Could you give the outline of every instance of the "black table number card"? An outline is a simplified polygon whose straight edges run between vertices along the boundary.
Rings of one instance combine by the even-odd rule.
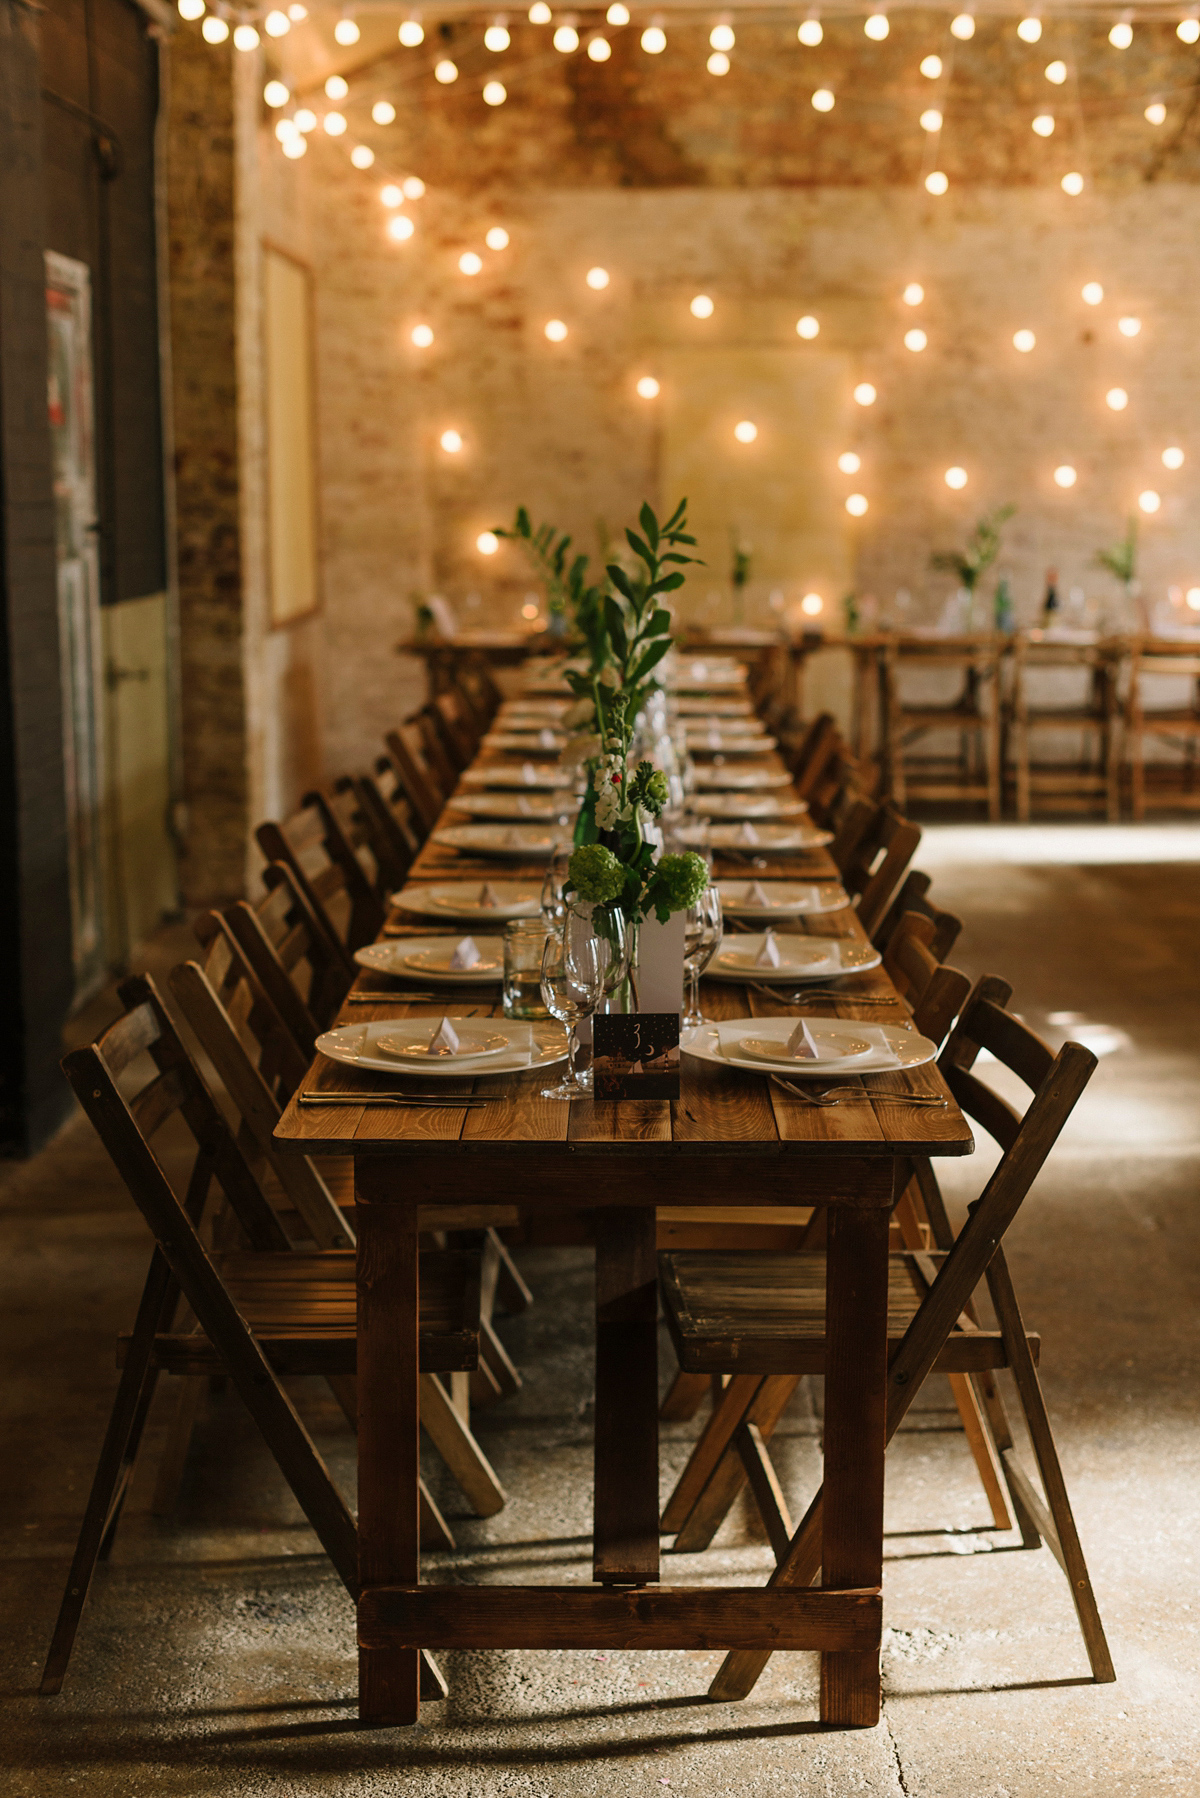
[[[599,1100],[645,1099],[677,1099],[680,1095],[680,1016],[677,1012],[598,1015],[593,1018],[593,1053],[594,1099]]]

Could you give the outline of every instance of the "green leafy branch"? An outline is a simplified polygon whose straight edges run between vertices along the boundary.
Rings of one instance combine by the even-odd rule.
[[[996,559],[1000,551],[1002,526],[1015,514],[1016,506],[1009,504],[980,519],[964,551],[935,552],[930,559],[931,568],[938,571],[954,573],[968,592],[973,593],[983,575]]]
[[[1137,516],[1131,516],[1128,521],[1127,533],[1123,542],[1113,548],[1098,550],[1095,555],[1095,564],[1109,572],[1129,591],[1136,579],[1137,557]]]
[[[643,504],[639,516],[640,533],[629,528],[624,535],[639,565],[631,572],[611,560],[605,572],[614,591],[605,597],[605,619],[614,662],[620,676],[619,687],[627,696],[626,716],[632,722],[652,685],[652,672],[671,647],[671,612],[659,602],[684,584],[683,566],[700,563],[700,559],[682,552],[684,547],[695,547],[695,538],[687,533],[686,498],[665,523],[660,523],[649,503]]]

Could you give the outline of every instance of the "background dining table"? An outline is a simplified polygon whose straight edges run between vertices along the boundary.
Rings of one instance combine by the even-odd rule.
[[[446,1090],[487,1099],[472,1108],[302,1105],[293,1097],[275,1133],[281,1150],[354,1158],[358,1288],[359,1718],[368,1725],[412,1724],[419,1716],[422,1648],[784,1649],[821,1651],[821,1720],[828,1725],[872,1726],[879,1717],[889,1214],[916,1157],[970,1154],[972,1133],[933,1064],[871,1077],[860,1098],[818,1108],[752,1073],[684,1056],[679,1101],[561,1102],[542,1099],[539,1073],[478,1075]],[[487,1206],[590,1220],[596,1255],[595,1462],[592,1584],[561,1587],[421,1584],[419,1544],[419,1219]],[[828,1206],[825,1470],[820,1587],[660,1586],[656,1209],[675,1206]],[[481,1006],[501,1014],[495,987],[456,988],[430,1003],[400,1003],[387,976],[362,974],[340,1021],[457,1015]],[[715,858],[718,878],[837,880],[837,869],[825,847],[782,855],[750,846]],[[431,837],[413,864],[409,886],[465,875],[542,879],[546,861],[487,861],[446,849]],[[879,997],[896,993],[880,968],[839,979],[837,999],[801,1006],[805,1014],[880,1020]],[[713,1019],[777,1015],[795,1008],[739,982],[705,982],[705,1014]],[[318,1055],[300,1092],[396,1091],[399,1077],[365,1074]],[[865,943],[854,909],[849,907],[775,928]],[[396,908],[384,934],[429,935],[431,923]],[[484,749],[479,765],[520,762]],[[943,1106],[906,1103],[920,1094],[942,1096]],[[450,799],[442,823],[466,822]],[[897,1006],[881,1013],[890,1023],[908,1015]],[[762,764],[783,767],[768,748]]]

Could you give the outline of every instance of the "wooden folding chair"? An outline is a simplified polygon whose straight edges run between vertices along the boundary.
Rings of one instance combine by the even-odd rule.
[[[455,782],[442,787],[436,772],[427,759],[419,730],[410,722],[386,733],[385,741],[389,758],[406,795],[426,834],[436,824]]]
[[[363,832],[356,843],[349,832],[345,795],[307,794],[299,811],[282,822],[267,821],[256,827],[255,838],[268,862],[282,862],[290,868],[297,886],[328,932],[342,942],[350,954],[377,938],[387,912],[378,872]]]
[[[944,1077],[961,1108],[1002,1146],[1003,1157],[955,1239],[931,1171],[921,1181],[938,1248],[890,1256],[886,1435],[890,1441],[929,1374],[936,1369],[978,1378],[988,1430],[1027,1547],[1045,1540],[1067,1576],[1093,1675],[1100,1682],[1115,1677],[1037,1376],[1039,1339],[1026,1331],[1000,1244],[1092,1074],[1097,1058],[1080,1045],[1068,1042],[1056,1056],[1033,1032],[1003,1009],[1010,990],[1004,982],[985,979],[975,988],[939,1061]],[[771,1586],[804,1587],[820,1573],[821,1492],[793,1531],[764,1443],[786,1401],[785,1387],[806,1373],[823,1373],[825,1364],[824,1257],[673,1253],[659,1257],[666,1315],[683,1367],[697,1373],[732,1375],[708,1429],[710,1478],[721,1479],[732,1444],[750,1481],[778,1559]],[[1044,1500],[1021,1465],[993,1376],[999,1368],[1011,1369],[1042,1481]],[[730,1653],[709,1691],[721,1701],[747,1695],[770,1657],[768,1650]],[[1023,1082],[1033,1095],[1023,1118],[972,1071],[984,1048]],[[982,1327],[974,1307],[975,1290],[986,1280],[997,1327]],[[702,1485],[703,1467],[696,1466],[692,1483]]]
[[[888,802],[877,804],[861,799],[850,808],[829,852],[839,868],[843,885],[856,904],[859,920],[868,937],[880,924],[920,841],[921,829],[899,814]]]
[[[937,961],[944,961],[958,939],[963,927],[962,920],[952,913],[935,906],[928,897],[932,877],[920,870],[910,870],[902,882],[896,895],[872,937],[873,946],[881,952],[885,951],[897,926],[907,913],[918,912],[934,925],[934,934],[929,946]]]
[[[408,722],[414,725],[419,735],[425,758],[436,777],[439,787],[448,796],[455,788],[462,770],[467,764],[452,745],[447,726],[436,704],[431,702],[419,710]]]
[[[329,1027],[358,970],[339,942],[312,910],[287,864],[270,863],[263,873],[266,895],[254,904],[242,900],[221,913],[204,913],[193,925],[201,945],[207,947],[222,925],[231,931],[266,994],[302,1053],[311,1058],[315,1037]]]
[[[448,754],[461,770],[471,764],[478,752],[482,733],[477,728],[469,706],[457,685],[438,695],[431,703],[437,715],[435,723]]]
[[[993,822],[1001,816],[1001,668],[1009,649],[1009,639],[995,632],[941,637],[893,636],[883,645],[879,660],[881,760],[886,790],[899,808],[913,799],[983,802]],[[944,702],[928,702],[915,697],[906,700],[900,689],[904,670],[927,676],[934,672],[960,676],[959,694]],[[909,748],[929,735],[958,737],[959,755],[910,763]]]
[[[1011,763],[1017,820],[1028,822],[1035,799],[1044,799],[1052,810],[1082,811],[1102,806],[1109,822],[1119,817],[1119,649],[1111,641],[1088,644],[1064,643],[1040,631],[1018,633],[1012,640],[1010,690],[1004,709],[1004,769],[1006,778]],[[1081,762],[1034,763],[1031,737],[1034,732],[1055,733],[1061,743],[1064,732],[1081,745]],[[1031,686],[1048,674],[1051,678],[1075,675],[1085,690],[1065,698],[1031,692]]]
[[[1148,807],[1173,809],[1194,808],[1200,804],[1200,784],[1196,780],[1200,733],[1200,655],[1194,646],[1178,640],[1142,638],[1132,643],[1126,717],[1126,751],[1130,783],[1131,815],[1135,821],[1143,821]],[[1151,763],[1152,778],[1147,781],[1146,740],[1163,744],[1182,755],[1182,763]],[[1146,704],[1157,693],[1158,704]],[[1169,683],[1165,691],[1161,683],[1164,677]]]
[[[374,772],[352,777],[362,817],[380,873],[389,892],[394,893],[402,887],[427,834],[396,775],[389,758],[380,757]]]
[[[354,1521],[280,1380],[286,1373],[322,1374],[351,1415],[356,1361],[355,1255],[336,1251],[297,1253],[174,1027],[150,978],[127,980],[120,990],[127,1012],[91,1046],[66,1056],[63,1070],[149,1227],[156,1244],[132,1333],[119,1344],[120,1378],[41,1684],[44,1695],[60,1691],[96,1564],[110,1554],[160,1372],[190,1376],[190,1384],[215,1373],[229,1376],[261,1431],[284,1477],[351,1596],[357,1596],[357,1541]],[[479,1260],[468,1252],[423,1255],[420,1288],[421,1368],[445,1373],[472,1369],[478,1361]],[[181,1199],[163,1168],[152,1139],[177,1116],[197,1147],[185,1193]],[[209,1252],[199,1233],[212,1186],[220,1188],[246,1245],[227,1252]],[[427,1492],[421,1494],[425,1533],[440,1544],[453,1540]],[[178,1312],[185,1301],[193,1320],[181,1327]],[[138,1064],[148,1071],[133,1090]]]

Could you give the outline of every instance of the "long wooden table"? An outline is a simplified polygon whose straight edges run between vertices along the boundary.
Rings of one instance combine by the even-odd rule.
[[[804,1649],[822,1652],[821,1717],[825,1724],[871,1726],[879,1717],[888,1221],[913,1157],[969,1154],[972,1134],[934,1067],[872,1078],[861,1100],[818,1110],[754,1075],[685,1058],[679,1102],[565,1103],[540,1099],[544,1074],[475,1077],[453,1090],[487,1095],[488,1105],[473,1109],[287,1108],[275,1136],[282,1149],[354,1157],[358,1239],[359,1705],[364,1724],[410,1724],[419,1717],[422,1648]],[[422,1586],[419,1555],[418,1212],[489,1204],[551,1214],[589,1214],[596,1246],[594,1587]],[[659,1585],[656,1209],[661,1206],[789,1206],[828,1206],[823,1562],[820,1588],[672,1588]],[[458,1013],[499,996],[478,987],[423,1006],[390,1001],[385,979],[364,974],[357,990],[379,990],[379,1006],[357,1005],[343,1019]],[[794,858],[718,859],[717,875],[837,877],[823,848]],[[740,985],[708,981],[703,998],[709,1016],[777,1015],[783,1006]],[[317,1059],[302,1090],[395,1090],[396,1082]],[[864,1003],[869,994],[894,990],[880,971],[843,980],[829,1016],[889,1018]],[[430,841],[414,865],[412,881],[443,879],[477,864]],[[849,909],[805,921],[808,933],[863,938]],[[545,867],[491,863],[479,871],[540,877]],[[912,1092],[940,1092],[945,1108],[906,1105]]]

